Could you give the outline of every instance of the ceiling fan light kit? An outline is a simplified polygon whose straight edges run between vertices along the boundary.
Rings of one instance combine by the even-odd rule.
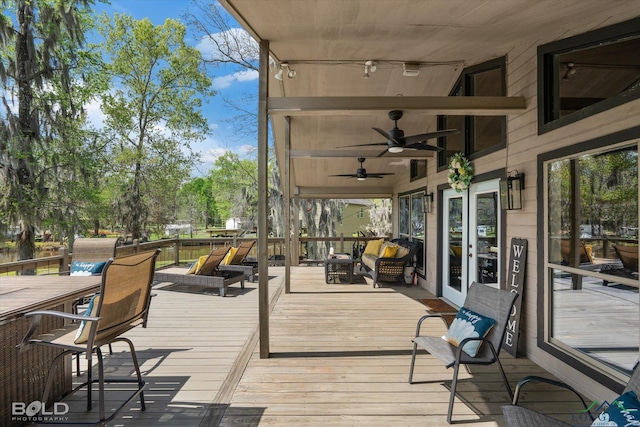
[[[417,63],[403,63],[403,76],[414,77],[419,75],[420,69],[420,65]]]

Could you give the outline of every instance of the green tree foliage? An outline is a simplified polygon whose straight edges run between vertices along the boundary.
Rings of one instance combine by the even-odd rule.
[[[112,90],[102,98],[103,110],[106,116],[106,133],[110,143],[109,149],[112,169],[109,185],[114,189],[113,207],[134,239],[141,237],[143,227],[150,218],[152,202],[162,199],[163,203],[154,203],[154,221],[158,222],[175,212],[176,200],[166,200],[169,193],[176,193],[181,183],[188,178],[191,166],[196,159],[190,149],[190,142],[202,140],[208,131],[207,123],[200,111],[203,98],[215,94],[209,89],[211,82],[204,72],[199,51],[185,44],[185,26],[168,18],[163,25],[155,26],[147,19],[136,21],[129,16],[116,14],[111,20],[105,14],[101,20],[100,34],[106,39],[101,47],[105,57],[104,73],[112,80]]]
[[[218,215],[224,220],[234,217],[244,218],[245,228],[253,228],[256,224],[256,214],[258,195],[257,168],[257,162],[253,160],[241,160],[237,154],[231,152],[227,152],[216,160],[214,167],[210,172],[208,177],[211,181],[212,190]]]
[[[196,225],[202,224],[205,228],[210,225],[219,227],[222,223],[222,218],[217,214],[216,202],[213,195],[212,180],[199,177],[184,184],[178,193],[179,203],[180,207],[177,219],[185,219],[189,220],[191,224]]]
[[[1,4],[4,12],[0,18],[0,78],[3,84],[2,99],[3,110],[0,115],[0,209],[3,219],[9,222],[18,221],[20,229],[16,244],[19,259],[32,259],[35,251],[34,226],[44,218],[49,218],[49,225],[56,221],[66,223],[69,227],[78,217],[78,211],[70,202],[70,197],[91,198],[92,186],[82,187],[89,180],[96,165],[91,163],[91,137],[80,129],[85,120],[84,103],[90,97],[93,90],[99,89],[99,81],[88,82],[89,75],[82,74],[78,68],[87,57],[82,54],[83,35],[88,23],[88,8],[93,2],[89,0],[62,1],[50,0],[4,0]]]

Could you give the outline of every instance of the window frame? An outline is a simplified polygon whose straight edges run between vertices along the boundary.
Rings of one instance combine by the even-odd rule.
[[[473,77],[478,74],[494,70],[501,70],[501,96],[506,96],[506,57],[502,56],[464,69],[449,93],[449,96],[474,96],[474,90]],[[460,129],[463,136],[463,153],[471,160],[473,160],[497,151],[506,147],[506,116],[491,116],[501,118],[501,142],[485,149],[476,151],[474,150],[475,144],[473,137],[474,119],[477,116],[463,116],[463,129]],[[441,171],[448,168],[448,160],[446,156],[446,137],[438,138],[437,146],[443,148],[437,155],[437,171]],[[438,130],[448,129],[446,124],[448,115],[439,115],[437,118],[437,126]]]
[[[420,209],[421,214],[423,217],[423,227],[424,231],[422,236],[414,235],[411,220],[412,209],[414,200],[418,200],[422,207],[422,197],[426,194],[425,190],[416,189],[414,190],[405,192],[398,195],[398,213],[399,217],[402,216],[400,199],[408,199],[407,206],[409,210],[409,225],[408,223],[409,233],[402,232],[398,226],[398,237],[414,242],[422,243],[422,251],[418,250],[414,262],[416,270],[420,274],[424,275],[426,271],[426,254],[425,247],[427,234],[426,229],[426,214]],[[422,254],[422,259],[420,264],[418,258],[418,254]]]
[[[631,37],[640,37],[640,17],[634,19],[543,45],[538,46],[537,52],[538,134],[540,135],[573,123],[636,99],[640,97],[640,87],[636,87],[559,118],[553,120],[553,107],[557,102],[558,78],[558,64],[557,56],[563,54],[598,46]]]
[[[549,286],[549,267],[558,265],[548,262],[547,222],[548,218],[547,187],[548,183],[546,171],[546,165],[552,161],[571,158],[597,150],[605,149],[618,144],[622,146],[636,144],[640,147],[640,126],[610,134],[537,155],[537,163],[537,210],[540,214],[537,218],[537,275],[539,279],[537,285],[537,346],[542,350],[570,365],[594,380],[615,391],[621,392],[628,378],[622,378],[619,372],[592,358],[578,357],[577,352],[569,350],[564,346],[551,342],[550,338],[551,310]]]

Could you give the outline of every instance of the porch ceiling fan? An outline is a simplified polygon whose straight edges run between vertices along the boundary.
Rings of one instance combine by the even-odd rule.
[[[382,146],[387,145],[387,148],[376,157],[384,156],[387,152],[394,153],[400,153],[406,149],[415,150],[442,151],[442,148],[425,144],[428,139],[431,139],[459,133],[460,131],[456,129],[450,129],[427,133],[408,136],[404,137],[404,131],[398,128],[397,121],[403,117],[403,111],[399,110],[393,110],[388,113],[389,118],[394,121],[394,128],[387,132],[379,128],[371,128],[386,138],[387,142],[377,143],[361,144],[342,146],[337,148],[365,146]]]
[[[382,173],[384,172],[376,173],[367,173],[367,172],[363,165],[365,158],[359,158],[357,159],[360,164],[360,166],[355,174],[350,174],[328,175],[331,177],[341,177],[356,178],[360,181],[364,181],[367,178],[381,178],[388,175],[394,175],[394,173]]]

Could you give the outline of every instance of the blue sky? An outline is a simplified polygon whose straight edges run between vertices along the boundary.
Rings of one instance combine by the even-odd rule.
[[[234,99],[248,93],[257,93],[258,77],[257,72],[238,72],[237,67],[227,66],[221,66],[210,70],[210,76],[213,82],[213,88],[219,93],[203,104],[203,113],[209,122],[211,133],[204,142],[192,145],[192,149],[201,154],[203,163],[193,175],[203,175],[210,169],[216,157],[228,150],[235,152],[242,158],[253,155],[249,154],[256,145],[256,139],[239,140],[233,133],[229,123],[224,121],[234,117],[238,113],[225,107],[223,103],[223,97]],[[111,0],[109,5],[98,3],[94,6],[97,12],[105,12],[111,16],[115,13],[126,14],[138,20],[147,18],[155,25],[162,25],[167,18],[177,19],[185,23],[183,16],[189,10],[196,11],[190,0]],[[188,30],[186,42],[204,52],[205,48],[199,39],[194,38],[194,33]]]

